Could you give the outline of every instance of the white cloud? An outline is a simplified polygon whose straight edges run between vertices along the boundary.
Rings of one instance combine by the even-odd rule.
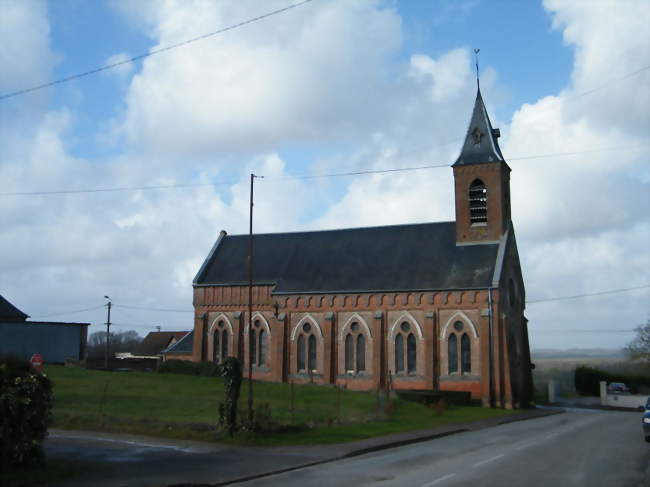
[[[83,308],[109,294],[116,302],[167,308],[191,308],[191,278],[222,228],[236,234],[247,232],[249,172],[267,176],[256,182],[255,231],[263,232],[446,220],[454,219],[452,174],[450,168],[329,180],[290,180],[280,150],[290,144],[341,147],[301,171],[327,172],[363,168],[383,169],[454,162],[470,116],[475,84],[469,49],[460,47],[434,58],[422,53],[407,53],[405,63],[394,59],[401,49],[402,23],[392,5],[377,1],[357,2],[316,2],[274,18],[150,58],[130,77],[123,119],[114,121],[125,141],[125,152],[102,162],[71,156],[65,143],[80,123],[76,113],[63,109],[46,113],[21,105],[31,124],[3,124],[0,140],[0,179],[16,190],[147,185],[219,181],[231,176],[232,184],[186,189],[3,199],[0,206],[2,267],[0,290],[30,313]],[[521,107],[502,128],[505,157],[621,147],[619,151],[593,152],[578,156],[512,161],[513,213],[529,298],[541,298],[644,284],[643,270],[649,268],[648,176],[645,152],[625,149],[648,142],[647,72],[583,96],[578,95],[637,68],[645,53],[640,19],[648,18],[641,0],[611,11],[597,3],[552,1],[544,3],[576,55],[570,86]],[[168,1],[116,3],[127,18],[146,30],[157,46],[165,46],[258,15],[260,6],[254,2]],[[529,306],[533,346],[576,346],[577,340],[557,344],[557,336],[534,335],[537,328],[601,327],[615,320],[628,329],[647,313],[646,292],[630,295],[624,311],[614,311],[608,298]],[[10,2],[20,10],[15,24],[0,33],[0,61],[13,53],[5,38],[27,36],[21,67],[6,89],[43,80],[56,60],[50,44],[44,3]],[[192,327],[192,315],[143,313],[120,316],[116,307],[116,321],[154,323],[180,328]],[[490,108],[500,89],[497,73],[488,67],[481,87]],[[102,322],[102,310],[78,317]],[[286,5],[281,1],[264,3],[267,10]]]

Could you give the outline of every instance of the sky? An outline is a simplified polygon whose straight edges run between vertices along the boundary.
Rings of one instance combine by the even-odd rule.
[[[255,232],[277,232],[454,220],[453,172],[449,167],[348,177],[299,179],[290,176],[452,164],[460,151],[476,93],[474,48],[479,48],[481,90],[494,126],[501,128],[501,149],[510,167],[513,221],[524,276],[531,348],[618,348],[635,337],[630,330],[650,319],[650,164],[650,15],[647,0],[451,1],[315,0],[258,21],[84,77],[10,98],[2,96],[186,41],[299,2],[288,0],[130,0],[82,1],[0,0],[0,294],[34,319],[91,322],[90,332],[105,330],[106,296],[112,298],[114,330],[189,330],[193,327],[192,280],[222,229],[232,234],[248,232],[249,173],[260,174],[255,190]],[[65,193],[74,190],[171,186],[176,188]],[[556,299],[631,288],[642,289],[570,299]],[[60,191],[64,194],[15,194]]]

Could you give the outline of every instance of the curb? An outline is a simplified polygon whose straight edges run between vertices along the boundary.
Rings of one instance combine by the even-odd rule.
[[[210,484],[200,484],[188,483],[167,485],[167,487],[218,487],[240,483],[280,474],[358,456],[365,454],[449,436],[460,433],[479,430],[515,422],[530,420],[564,413],[564,409],[547,409],[543,410],[536,410],[531,414],[522,413],[518,415],[514,414],[510,417],[489,419],[454,427],[450,425],[447,431],[439,431],[443,427],[439,427],[437,431],[426,431],[418,435],[417,433],[410,438],[399,438],[392,441],[378,442],[374,445],[353,449],[345,453],[315,461],[280,469]],[[409,435],[409,433],[403,433],[399,436]]]

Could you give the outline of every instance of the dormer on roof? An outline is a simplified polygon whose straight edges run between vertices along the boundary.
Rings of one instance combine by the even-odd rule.
[[[490,120],[481,95],[480,89],[478,89],[472,115],[463,146],[462,146],[460,154],[453,166],[493,162],[504,161],[498,142],[500,135],[500,130],[492,127]]]

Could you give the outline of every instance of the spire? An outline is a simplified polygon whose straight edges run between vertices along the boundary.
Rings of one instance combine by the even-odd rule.
[[[469,126],[461,152],[454,165],[465,165],[498,161],[503,161],[504,159],[498,144],[498,137],[500,137],[500,133],[499,129],[493,129],[479,89],[477,89],[477,93],[472,115]]]

